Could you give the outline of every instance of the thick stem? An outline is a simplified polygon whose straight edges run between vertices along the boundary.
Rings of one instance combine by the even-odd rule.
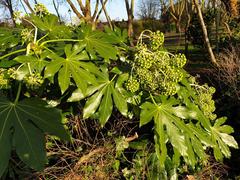
[[[15,106],[17,104],[21,93],[22,83],[20,81],[18,88],[17,94],[14,102]]]
[[[132,37],[133,33],[133,20],[134,16],[133,18],[134,4],[134,0],[131,0],[131,8],[129,3],[128,0],[125,0],[125,4],[127,12],[128,18],[128,36],[131,37]]]

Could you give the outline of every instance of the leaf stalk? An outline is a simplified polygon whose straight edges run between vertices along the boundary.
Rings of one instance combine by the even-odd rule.
[[[17,104],[20,96],[22,87],[22,83],[20,81],[18,88],[17,94],[14,102],[15,106]]]

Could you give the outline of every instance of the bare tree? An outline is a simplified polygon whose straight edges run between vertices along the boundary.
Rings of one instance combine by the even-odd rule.
[[[138,16],[142,19],[156,19],[160,17],[160,13],[161,7],[160,2],[162,1],[156,0],[142,0],[139,5],[139,9]]]
[[[202,13],[201,6],[198,1],[199,0],[193,0],[195,6],[197,10],[198,18],[200,22],[203,32],[204,37],[204,41],[210,57],[211,62],[215,65],[218,65],[214,54],[209,40],[208,35],[207,29],[204,21]]]
[[[78,10],[78,9],[72,0],[66,0],[67,2],[70,6],[72,10],[76,15],[77,17],[85,22],[93,25],[94,26],[96,25],[99,19],[100,15],[104,9],[105,15],[106,16],[108,16],[106,11],[105,7],[108,1],[109,0],[101,0],[101,7],[99,10],[100,0],[96,0],[95,3],[94,10],[92,13],[91,4],[91,0],[85,0],[85,4],[83,3],[84,1],[82,0],[77,0],[77,3],[80,8],[79,9],[81,10]],[[107,19],[108,21],[108,18]]]
[[[133,0],[131,0],[130,4],[129,1],[130,0],[125,0],[125,4],[127,12],[128,18],[128,35],[130,38],[133,34],[133,24],[134,14],[133,16],[134,12],[134,5],[135,1]]]
[[[181,32],[181,24],[182,16],[186,6],[184,5],[186,5],[185,1],[187,0],[177,0],[179,1],[170,0],[169,3],[169,9],[171,16],[173,19],[175,23],[176,27],[176,32]]]
[[[2,6],[4,8],[8,9],[8,10],[10,14],[10,16],[14,26],[16,26],[16,24],[14,18],[14,14],[13,1],[11,0],[0,0],[0,6]]]

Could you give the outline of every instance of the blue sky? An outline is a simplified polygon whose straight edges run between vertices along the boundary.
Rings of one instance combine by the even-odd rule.
[[[125,1],[123,0],[109,0],[108,4],[107,5],[107,10],[112,20],[118,20],[127,19],[127,14],[125,6]],[[39,3],[41,3],[45,4],[51,13],[55,13],[55,11],[53,7],[52,0],[38,0]],[[68,11],[70,7],[66,2],[65,4],[61,5],[60,8],[61,15],[66,16],[64,17],[69,18],[69,15]],[[135,0],[135,12],[137,12],[138,3],[137,5],[137,3],[141,0]],[[103,12],[102,15],[100,18],[100,20],[104,20],[105,19],[104,14]],[[95,1],[96,0],[92,0],[93,9],[94,9]],[[72,11],[72,16],[76,16],[75,15]],[[76,0],[72,0],[72,1],[76,3]],[[20,4],[19,4],[20,6],[22,5]],[[32,1],[34,0],[29,0]],[[21,10],[23,11],[22,8]]]

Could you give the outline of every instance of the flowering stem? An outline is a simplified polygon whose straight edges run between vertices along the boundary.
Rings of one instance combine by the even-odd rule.
[[[18,54],[17,53],[26,51],[26,48],[18,50],[12,52],[0,57],[0,61],[1,60],[5,58],[14,54]]]

